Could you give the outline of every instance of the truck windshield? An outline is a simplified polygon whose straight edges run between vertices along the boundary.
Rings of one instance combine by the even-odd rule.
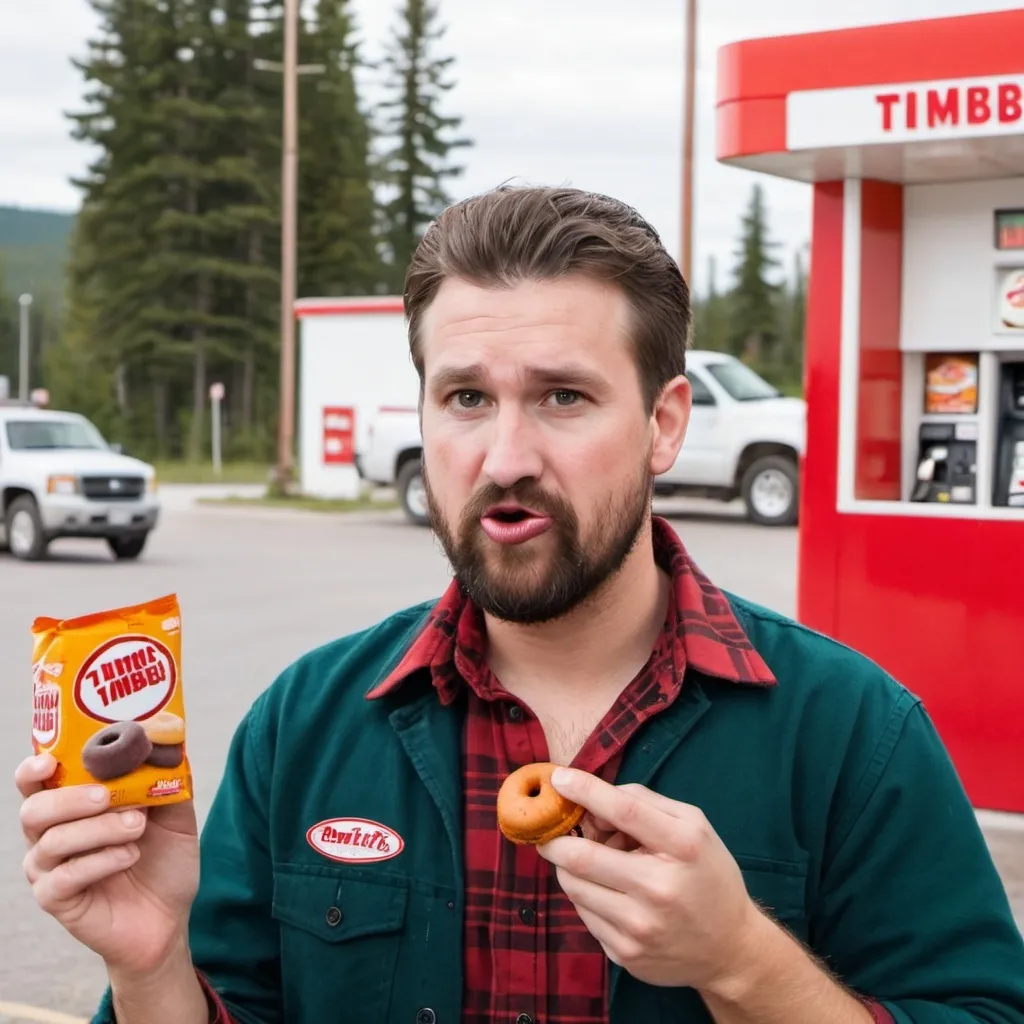
[[[41,420],[9,421],[6,426],[7,443],[11,450],[107,450],[108,446],[95,427],[84,420]]]
[[[739,360],[729,360],[727,361],[707,364],[705,368],[735,401],[755,401],[779,397],[782,393]]]

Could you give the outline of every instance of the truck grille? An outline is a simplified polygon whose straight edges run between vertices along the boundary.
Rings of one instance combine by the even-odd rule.
[[[145,489],[145,481],[143,477],[123,476],[90,476],[82,478],[82,491],[84,496],[90,500],[116,501],[121,500],[136,500],[143,496]]]

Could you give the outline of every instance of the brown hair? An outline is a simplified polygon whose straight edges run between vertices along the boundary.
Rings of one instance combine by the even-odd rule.
[[[685,354],[691,323],[689,287],[655,231],[634,209],[616,199],[572,188],[503,186],[448,207],[430,226],[412,256],[405,280],[404,301],[412,359],[423,382],[423,358],[419,334],[424,314],[446,278],[457,278],[485,286],[510,287],[521,280],[552,280],[573,273],[619,284],[630,303],[633,323],[632,339],[640,386],[649,413],[665,384],[685,371]]]

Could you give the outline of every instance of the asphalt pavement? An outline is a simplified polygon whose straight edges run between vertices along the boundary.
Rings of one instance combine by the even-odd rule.
[[[383,511],[333,515],[273,509],[200,507],[194,503],[204,488],[164,488],[166,515],[142,559],[133,565],[112,562],[103,544],[69,541],[54,543],[49,561],[25,565],[0,552],[0,695],[0,946],[0,1024],[75,1024],[89,1016],[105,981],[99,963],[35,906],[21,870],[23,843],[17,825],[18,797],[10,781],[16,763],[29,751],[30,624],[36,615],[70,616],[177,592],[182,605],[183,675],[198,813],[204,817],[217,784],[233,729],[252,701],[286,665],[309,648],[371,624],[400,607],[438,595],[449,580],[446,561],[429,532],[406,524],[399,513]],[[737,519],[738,509],[706,503],[665,502],[658,509],[668,512],[698,563],[720,585],[789,615],[795,604],[796,531],[754,528]],[[985,821],[993,852],[1024,922],[1024,823],[1015,819]]]

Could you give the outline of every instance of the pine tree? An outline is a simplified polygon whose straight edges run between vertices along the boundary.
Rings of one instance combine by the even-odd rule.
[[[719,292],[717,280],[717,261],[712,254],[708,259],[708,293],[703,299],[695,301],[694,318],[694,347],[716,351],[729,351],[729,323],[727,298]]]
[[[191,357],[191,408],[185,455],[191,460],[199,459],[206,436],[205,414],[212,371],[234,366],[257,332],[268,330],[265,318],[255,324],[246,316],[247,293],[253,285],[271,286],[276,278],[272,269],[252,259],[250,229],[263,230],[274,218],[267,204],[263,169],[248,143],[251,131],[262,123],[245,86],[250,67],[245,42],[249,14],[241,0],[195,0],[182,6],[175,96],[166,96],[157,106],[175,148],[149,164],[155,187],[160,181],[170,184],[172,205],[155,226],[162,255],[158,268],[163,278],[162,294],[181,296],[174,307],[160,309],[161,349],[168,350],[184,341]]]
[[[135,273],[150,252],[147,225],[161,212],[161,205],[148,200],[136,172],[158,151],[158,131],[147,111],[162,89],[162,70],[175,48],[166,31],[166,16],[154,7],[125,0],[89,0],[100,19],[100,37],[90,41],[87,60],[73,62],[86,79],[88,111],[71,116],[76,124],[73,137],[97,145],[101,154],[77,183],[84,193],[83,206],[71,245],[68,326],[63,355],[66,367],[89,368],[110,387],[107,394],[80,387],[83,377],[74,373],[54,375],[55,399],[93,416],[113,396],[115,373],[122,384],[117,394],[117,424],[111,416],[106,425],[117,437],[130,429],[131,405],[124,378],[144,364],[145,352],[139,336],[148,299]]]
[[[400,21],[383,60],[390,97],[380,108],[390,112],[383,130],[390,143],[382,158],[382,175],[389,197],[383,206],[384,234],[393,290],[400,290],[406,267],[425,227],[451,202],[445,183],[462,173],[463,168],[450,162],[453,150],[470,145],[470,140],[449,134],[461,126],[462,117],[441,114],[441,100],[456,84],[447,76],[455,58],[434,56],[434,46],[443,36],[437,5],[429,0],[405,0],[400,12]]]
[[[778,334],[776,301],[779,285],[771,281],[767,275],[780,264],[770,253],[777,246],[768,240],[763,192],[761,184],[754,184],[747,210],[742,219],[740,245],[736,255],[735,284],[730,295],[730,346],[733,353],[742,357],[761,372],[768,372],[776,363]]]
[[[366,114],[359,108],[354,71],[362,64],[354,36],[349,0],[317,0],[313,24],[302,40],[300,59],[305,63],[323,64],[325,71],[300,84],[298,255],[298,295],[337,295],[370,294],[378,290],[383,274],[376,234],[376,210],[370,170],[370,130]]]
[[[251,304],[249,293],[255,284],[272,294],[276,273],[252,252],[252,231],[262,232],[274,222],[262,161],[250,150],[249,137],[261,124],[244,85],[247,68],[248,9],[245,0],[185,0],[163,5],[140,4],[135,0],[90,0],[102,17],[104,33],[79,68],[95,87],[87,97],[93,109],[76,116],[78,137],[99,145],[102,154],[81,184],[85,192],[82,220],[75,244],[73,317],[78,327],[69,335],[90,348],[111,376],[124,429],[141,438],[154,436],[157,450],[180,447],[177,429],[184,429],[186,455],[198,459],[205,435],[205,412],[211,369],[233,365],[266,329],[265,303]]]
[[[88,413],[115,440],[128,440],[137,453],[198,459],[206,448],[208,387],[214,380],[226,383],[224,454],[258,458],[269,456],[276,434],[279,333],[280,204],[282,75],[258,62],[282,60],[283,12],[280,0],[88,0],[99,16],[100,30],[78,67],[87,82],[85,110],[73,116],[75,137],[93,144],[100,154],[79,183],[84,201],[70,249],[66,313],[58,344],[44,360],[56,401]],[[359,62],[347,0],[312,0],[300,20],[300,61],[325,64],[325,74],[300,78],[298,293],[359,294],[380,290],[383,276],[369,157],[370,131],[357,99],[354,70]]]

